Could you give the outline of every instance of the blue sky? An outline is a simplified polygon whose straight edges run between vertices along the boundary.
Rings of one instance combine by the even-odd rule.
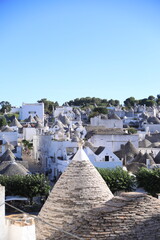
[[[46,98],[53,101],[57,101],[61,104],[72,99],[89,96],[110,99],[118,99],[122,103],[128,97],[133,96],[137,99],[148,97],[150,95],[155,95],[160,94],[160,1],[156,0],[76,0],[42,0],[0,0],[0,101],[4,100],[8,101],[13,105],[21,106],[22,102],[33,103],[42,98]]]

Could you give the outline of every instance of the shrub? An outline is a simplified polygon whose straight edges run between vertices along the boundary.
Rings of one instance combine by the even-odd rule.
[[[4,186],[5,186],[6,195],[16,196],[17,195],[26,197],[30,198],[30,203],[32,204],[33,197],[40,196],[46,196],[49,194],[50,186],[48,181],[43,174],[33,174],[31,175],[22,176],[18,175],[10,176],[1,175],[0,178],[0,184]]]
[[[0,116],[0,128],[3,126],[7,125],[7,122],[5,117],[4,116]]]
[[[131,127],[127,129],[129,134],[133,134],[137,133],[137,130],[135,128]]]
[[[129,174],[128,172],[123,170],[122,168],[118,167],[114,169],[100,168],[98,168],[98,170],[102,177],[105,181],[112,192],[113,193],[115,193],[117,191],[132,191],[134,189],[135,185],[135,177],[130,175]]]
[[[145,191],[152,195],[152,196],[156,197],[157,193],[160,193],[160,170],[159,168],[151,169],[141,168],[136,175],[137,179],[137,182],[139,187],[143,187]]]

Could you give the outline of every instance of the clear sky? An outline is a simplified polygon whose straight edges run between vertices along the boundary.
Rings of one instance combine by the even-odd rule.
[[[13,105],[21,106],[22,102],[33,103],[42,98],[46,98],[52,101],[57,101],[61,104],[67,101],[80,97],[97,97],[109,99],[118,99],[122,103],[128,97],[133,96],[137,99],[141,99],[149,96],[160,94],[160,0],[63,0],[0,0],[0,101],[4,100],[9,102]]]

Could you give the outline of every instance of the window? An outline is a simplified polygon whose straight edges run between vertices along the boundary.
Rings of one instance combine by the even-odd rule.
[[[105,161],[109,161],[109,156],[105,156]]]
[[[27,113],[32,114],[36,114],[36,111],[30,111]]]

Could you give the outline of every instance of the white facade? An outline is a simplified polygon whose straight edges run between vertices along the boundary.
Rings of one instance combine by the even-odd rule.
[[[107,148],[111,151],[113,152],[117,151],[121,149],[121,145],[123,144],[124,145],[129,141],[131,141],[133,145],[137,148],[138,148],[138,146],[139,136],[135,134],[131,135],[100,135],[96,134],[98,135],[93,135],[88,141],[92,143],[95,147],[103,146]]]
[[[105,119],[101,118],[101,115],[97,116],[96,116],[90,119],[90,122],[91,126],[105,126],[107,128],[121,128],[122,130],[123,126],[123,122],[122,120],[114,119]]]
[[[23,139],[30,141],[34,140],[33,139],[33,136],[36,135],[36,128],[30,128],[32,127],[28,128],[23,128]]]
[[[6,237],[5,220],[5,187],[1,185],[0,186],[0,240],[5,240],[5,239],[7,240]]]
[[[104,148],[104,149],[101,153],[97,155],[88,147],[87,146],[84,150],[86,153],[88,157],[92,163],[95,167],[104,168],[109,168],[122,167],[122,162],[114,153],[109,150],[110,149]]]
[[[33,145],[34,157],[36,161],[40,162],[41,166],[44,171],[51,170],[52,170],[51,178],[52,177],[57,174],[54,173],[57,171],[62,172],[65,168],[67,163],[68,166],[70,156],[77,151],[78,146],[78,142],[64,141],[56,141],[54,140],[52,135],[35,135],[33,139]]]
[[[65,114],[66,116],[71,114],[68,113],[71,112],[72,112],[73,108],[69,106],[64,106],[60,107],[56,107],[56,108],[53,113],[53,115],[55,118],[59,116],[61,114]]]
[[[0,132],[0,140],[3,140],[3,143],[9,142],[7,143],[13,143],[17,144],[18,140],[18,136],[19,136],[18,132],[14,131],[16,132]]]
[[[150,133],[154,133],[158,131],[159,133],[160,131],[160,124],[143,124],[143,128],[144,126],[145,131],[149,131]]]
[[[35,103],[33,104],[23,103],[21,108],[20,109],[20,114],[19,118],[20,120],[24,120],[28,118],[30,115],[34,117],[35,116],[37,115],[41,120],[43,124],[44,122],[44,103]]]
[[[52,137],[52,135],[36,135],[33,139],[34,158],[40,163],[43,170],[43,171],[48,172],[50,180],[51,179],[52,180],[65,170],[68,165],[72,160],[72,156],[76,153],[78,148],[78,144],[77,142],[65,141],[55,141]],[[94,154],[90,148],[86,148],[85,150],[89,158],[95,167],[113,168],[118,166],[122,166],[122,163],[116,155],[110,150],[106,148],[102,153],[98,155]],[[108,160],[106,161],[107,156]]]
[[[137,131],[137,133],[139,136],[139,141],[140,141],[144,140],[146,135],[148,132],[149,131]]]

